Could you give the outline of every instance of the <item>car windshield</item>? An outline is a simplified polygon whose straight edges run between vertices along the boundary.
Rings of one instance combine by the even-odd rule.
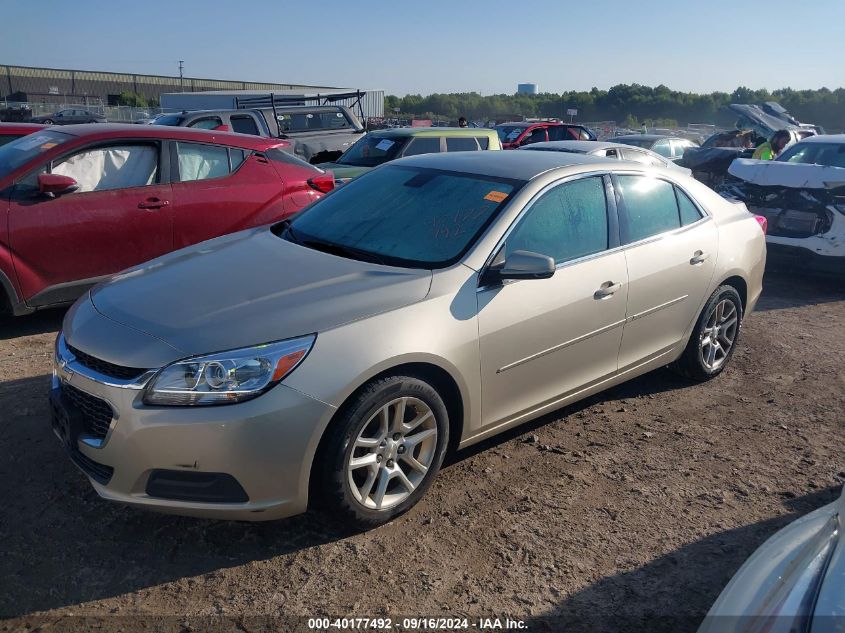
[[[67,134],[51,130],[45,130],[22,137],[0,147],[0,177],[20,167],[39,155],[48,151],[55,147],[74,138]]]
[[[502,143],[513,142],[528,128],[526,126],[506,125],[497,125],[495,129]]]
[[[153,120],[153,124],[158,125],[179,126],[183,119],[183,115],[179,114],[167,114],[156,116]]]
[[[784,162],[807,164],[812,164],[845,168],[845,143],[829,143],[810,142],[806,143],[798,143],[788,148],[776,160]]]
[[[352,258],[398,266],[429,269],[445,267],[458,261],[467,251],[524,182],[515,180],[407,166],[387,165],[362,176],[310,206],[286,226],[276,225],[284,238],[308,247]]]
[[[373,167],[394,159],[406,142],[407,138],[381,135],[366,135],[353,144],[336,162],[341,165],[365,167]]]

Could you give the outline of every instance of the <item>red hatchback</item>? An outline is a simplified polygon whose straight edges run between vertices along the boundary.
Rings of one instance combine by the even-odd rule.
[[[22,123],[0,123],[0,146],[4,145],[17,139],[42,129],[48,126],[42,124]]]
[[[95,124],[43,129],[0,147],[0,290],[13,315],[71,302],[89,287],[112,274],[174,250],[221,235],[279,220],[303,208],[333,187],[333,176],[282,151],[289,143],[278,139],[177,127]]]

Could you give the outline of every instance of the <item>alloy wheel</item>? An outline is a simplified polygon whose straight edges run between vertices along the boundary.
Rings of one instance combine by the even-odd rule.
[[[700,338],[700,358],[705,367],[711,371],[716,371],[725,363],[735,342],[739,326],[739,315],[736,304],[730,299],[722,299],[715,306],[706,319]]]
[[[437,423],[431,408],[420,399],[408,396],[394,399],[377,410],[362,427],[348,456],[346,465],[347,479],[354,498],[366,508],[377,510],[387,510],[405,501],[422,482],[435,459],[438,435]]]

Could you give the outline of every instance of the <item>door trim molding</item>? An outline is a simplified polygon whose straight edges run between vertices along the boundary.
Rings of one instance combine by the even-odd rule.
[[[671,300],[662,304],[653,307],[628,317],[625,321],[627,323],[634,321],[681,302],[687,299],[690,295],[684,295],[682,296]]]
[[[499,374],[515,367],[583,341],[611,330],[625,324],[626,320],[622,319],[582,335],[521,359],[497,369],[496,373]]]

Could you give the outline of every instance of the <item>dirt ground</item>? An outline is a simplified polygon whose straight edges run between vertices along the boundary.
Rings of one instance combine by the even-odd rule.
[[[340,533],[318,514],[264,524],[213,522],[145,513],[102,501],[67,458],[49,429],[47,401],[52,343],[63,313],[51,312],[0,323],[0,616],[17,618],[0,622],[0,631],[48,622],[54,631],[72,627],[77,615],[104,616],[100,623],[142,621],[118,616],[172,616],[177,630],[202,630],[203,616],[232,615],[233,630],[249,630],[266,615],[449,616],[520,618],[530,630],[694,630],[728,579],[755,548],[794,518],[835,499],[845,477],[845,372],[845,283],[768,275],[763,300],[744,326],[739,347],[729,368],[716,381],[693,385],[660,370],[456,455],[441,473],[427,497],[407,515],[371,533]]]

